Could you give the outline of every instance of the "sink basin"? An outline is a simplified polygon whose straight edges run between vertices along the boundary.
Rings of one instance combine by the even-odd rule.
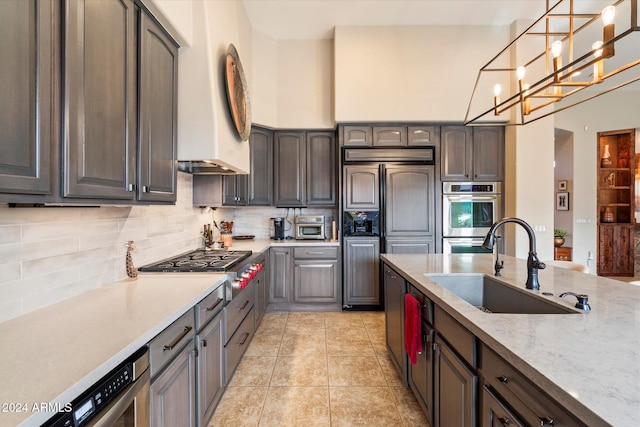
[[[550,314],[565,314],[578,313],[578,311],[554,302],[525,290],[523,284],[523,290],[515,289],[485,274],[432,274],[426,273],[425,276],[439,285],[458,296],[479,309],[488,313]]]

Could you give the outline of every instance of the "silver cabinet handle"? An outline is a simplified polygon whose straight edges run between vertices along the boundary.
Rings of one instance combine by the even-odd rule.
[[[238,344],[238,346],[240,346],[244,345],[250,335],[248,332],[245,332],[241,340]]]
[[[206,308],[206,311],[212,311],[225,299],[221,298],[218,298],[216,302],[210,307]]]
[[[540,417],[541,426],[550,425],[554,425],[554,419],[548,416],[544,416],[546,417]]]
[[[207,342],[206,340],[202,340],[201,343],[202,347],[206,347],[207,346]]]
[[[240,308],[239,306],[239,310],[242,310],[246,308],[246,307],[249,303],[249,301],[247,300],[245,300],[243,305]]]
[[[146,186],[142,186],[142,192],[145,193],[149,192],[150,191],[150,187],[145,185]]]
[[[163,351],[169,351],[174,349],[178,344],[193,328],[190,326],[185,326],[182,332],[173,342],[168,345],[163,346]]]
[[[507,418],[499,417],[498,420],[501,424],[506,426],[510,424],[512,422]]]
[[[135,191],[136,187],[134,184],[128,184],[127,189],[128,192],[132,192]]]

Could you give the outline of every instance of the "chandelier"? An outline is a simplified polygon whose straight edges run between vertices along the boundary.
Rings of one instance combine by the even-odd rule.
[[[640,13],[637,0],[600,1],[582,0],[546,0],[546,12],[504,48],[479,71],[465,118],[465,125],[524,125],[594,98],[598,96],[640,81]]]

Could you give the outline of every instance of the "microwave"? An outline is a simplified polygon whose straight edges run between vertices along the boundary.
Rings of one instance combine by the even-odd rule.
[[[295,219],[295,239],[302,240],[308,239],[313,240],[325,240],[325,220],[324,215],[298,215]]]

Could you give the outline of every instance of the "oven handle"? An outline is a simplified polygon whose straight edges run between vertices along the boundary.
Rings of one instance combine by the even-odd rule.
[[[456,200],[475,201],[498,201],[499,195],[495,195],[488,196],[470,195],[445,195],[442,197],[446,200],[451,200],[458,201]]]
[[[121,393],[118,397],[102,410],[98,417],[91,420],[91,426],[96,427],[110,427],[114,425],[118,418],[122,416],[130,405],[138,395],[141,395],[141,408],[136,407],[135,414],[137,420],[143,419],[150,420],[149,396],[150,382],[150,372],[148,368],[140,376]]]
[[[453,238],[449,238],[445,237],[446,241],[451,245],[462,244],[470,244],[473,246],[481,246],[484,241],[484,238],[459,238],[461,239]]]

